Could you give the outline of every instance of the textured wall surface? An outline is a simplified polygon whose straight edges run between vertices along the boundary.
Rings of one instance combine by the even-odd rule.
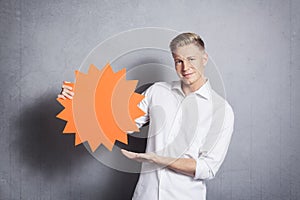
[[[102,164],[92,157],[82,145],[74,148],[72,135],[61,135],[65,123],[54,117],[62,108],[54,99],[60,90],[61,80],[73,80],[73,74],[88,53],[100,42],[114,34],[134,28],[149,27],[163,27],[181,31],[192,31],[202,35],[206,42],[208,51],[220,70],[226,88],[227,98],[235,112],[235,130],[226,159],[216,178],[208,182],[208,200],[221,199],[268,199],[273,200],[300,199],[300,109],[299,105],[300,99],[299,87],[300,83],[300,2],[296,0],[212,1],[157,0],[147,1],[78,1],[0,0],[0,56],[1,78],[0,154],[0,199],[130,199],[139,175],[116,171]]]

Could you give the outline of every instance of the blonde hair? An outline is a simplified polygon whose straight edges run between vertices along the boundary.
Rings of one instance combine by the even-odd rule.
[[[190,32],[185,32],[187,33],[182,33],[176,36],[170,43],[169,47],[171,51],[172,52],[173,52],[179,47],[191,44],[195,44],[197,46],[202,50],[205,50],[205,45],[203,41],[200,36],[194,33]]]

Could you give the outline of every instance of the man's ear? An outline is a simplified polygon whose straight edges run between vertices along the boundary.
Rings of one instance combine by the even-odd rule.
[[[206,52],[205,50],[202,56],[203,67],[204,65],[205,67],[208,61],[208,54]]]

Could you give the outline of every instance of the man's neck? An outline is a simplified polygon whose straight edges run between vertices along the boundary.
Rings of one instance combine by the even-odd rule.
[[[204,77],[203,79],[198,79],[200,80],[192,84],[188,85],[189,84],[183,84],[185,83],[181,82],[181,87],[183,91],[186,96],[191,93],[197,91],[199,89],[206,83],[207,79],[207,78]]]

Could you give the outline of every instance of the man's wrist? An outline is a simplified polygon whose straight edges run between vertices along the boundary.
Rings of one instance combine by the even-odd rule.
[[[152,154],[151,161],[156,164],[160,164],[160,156],[159,156],[156,154]]]

